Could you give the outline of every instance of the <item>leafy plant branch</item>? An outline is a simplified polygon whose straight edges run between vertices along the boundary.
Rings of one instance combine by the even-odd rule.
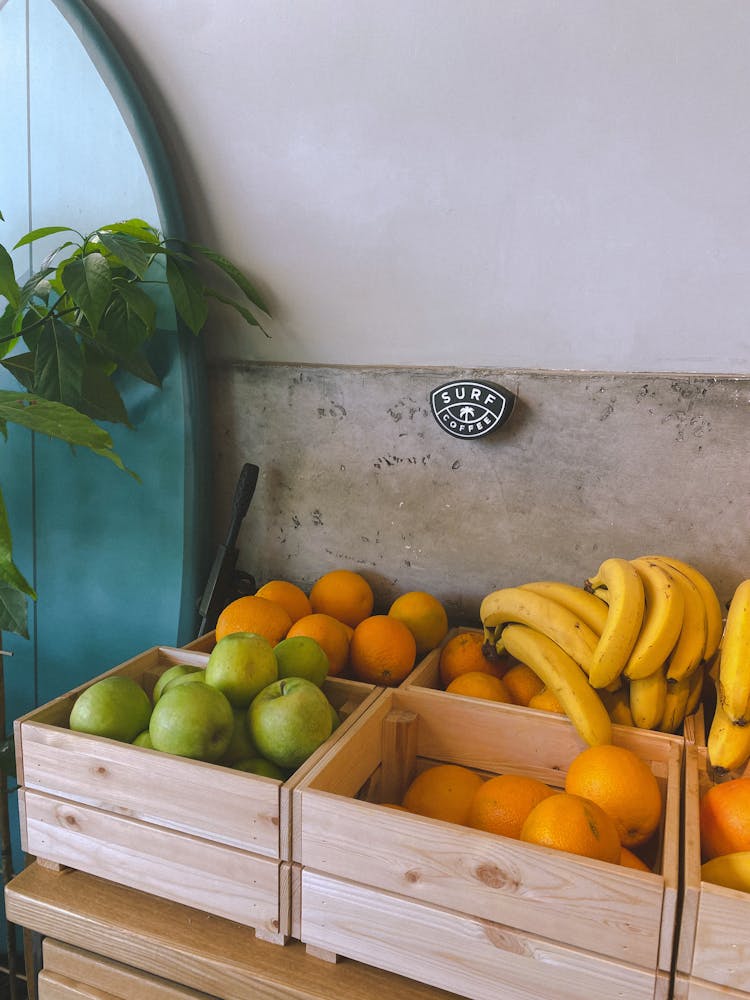
[[[21,284],[17,279],[11,252],[0,242],[0,363],[13,377],[21,389],[0,391],[0,432],[6,440],[9,422],[93,451],[129,473],[114,450],[111,436],[98,422],[132,425],[114,377],[120,371],[157,387],[161,383],[148,358],[147,346],[158,331],[156,292],[167,293],[181,322],[196,336],[204,329],[212,299],[231,307],[249,324],[267,334],[260,319],[269,312],[257,289],[235,264],[207,246],[164,237],[155,227],[140,219],[129,219],[83,234],[65,225],[33,229],[14,244],[13,251],[59,235],[63,240]],[[28,637],[27,600],[37,596],[13,560],[11,531],[4,500],[0,490],[0,630]],[[213,271],[236,292],[231,295],[204,282],[205,271]]]

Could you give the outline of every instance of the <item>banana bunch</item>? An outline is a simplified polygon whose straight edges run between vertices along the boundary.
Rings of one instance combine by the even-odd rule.
[[[715,655],[722,637],[723,621],[720,603],[710,582],[690,564],[666,556],[643,556],[630,560],[614,557],[603,560],[596,574],[581,587],[555,580],[536,581],[491,592],[481,603],[480,616],[487,640],[534,670],[557,698],[583,738],[591,744],[611,741],[611,722],[672,733],[679,729],[685,716],[695,711],[703,691],[704,674]],[[750,722],[750,670],[743,707]],[[750,581],[746,603],[746,626],[750,635]]]
[[[719,653],[712,674],[716,687],[716,707],[707,740],[709,761],[715,772],[730,772],[742,767],[750,758],[750,580],[744,580],[738,585],[730,602]]]

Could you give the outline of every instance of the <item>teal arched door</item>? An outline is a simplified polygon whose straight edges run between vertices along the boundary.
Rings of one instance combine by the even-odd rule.
[[[4,662],[7,697],[6,723],[152,645],[185,643],[197,633],[196,605],[210,562],[207,532],[210,493],[204,375],[200,345],[190,334],[179,333],[171,305],[161,304],[161,335],[153,361],[163,377],[162,390],[134,382],[120,385],[136,430],[111,427],[116,449],[139,482],[85,450],[75,454],[65,445],[10,426],[8,441],[0,441],[0,477],[11,524],[16,562],[36,589],[39,600],[29,608],[30,639],[3,634],[3,646],[14,654]],[[181,212],[164,151],[147,108],[118,54],[81,0],[0,0],[0,130],[4,147],[0,163],[0,241],[10,247],[30,228],[63,224],[85,231],[125,218],[141,217],[171,236],[184,236]],[[31,262],[27,248],[14,259],[19,276]],[[0,387],[11,388],[11,376],[3,375]]]

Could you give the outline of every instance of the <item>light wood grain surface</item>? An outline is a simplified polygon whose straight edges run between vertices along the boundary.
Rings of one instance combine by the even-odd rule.
[[[281,946],[257,940],[252,931],[228,920],[175,904],[77,871],[51,872],[34,863],[14,878],[6,889],[6,908],[9,920],[44,935],[180,985],[226,1000],[384,1000],[392,997],[401,1000],[450,1000],[456,995],[352,961],[341,961],[333,965],[310,956],[299,942]]]

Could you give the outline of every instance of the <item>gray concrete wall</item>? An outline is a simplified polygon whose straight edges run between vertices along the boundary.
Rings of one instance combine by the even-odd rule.
[[[257,491],[239,537],[240,565],[259,581],[285,577],[307,588],[325,571],[341,567],[359,570],[372,584],[382,611],[399,592],[425,588],[446,602],[453,623],[477,624],[479,601],[492,589],[545,577],[580,583],[609,555],[630,557],[659,551],[692,561],[708,575],[725,602],[740,579],[750,575],[750,520],[748,513],[747,431],[750,378],[429,368],[365,368],[243,363],[213,365],[209,371],[215,453],[216,542],[226,533],[236,479],[243,462],[254,462],[261,470]],[[430,413],[429,392],[449,379],[474,375],[501,383],[519,396],[510,422],[483,438],[467,442],[448,435]]]

